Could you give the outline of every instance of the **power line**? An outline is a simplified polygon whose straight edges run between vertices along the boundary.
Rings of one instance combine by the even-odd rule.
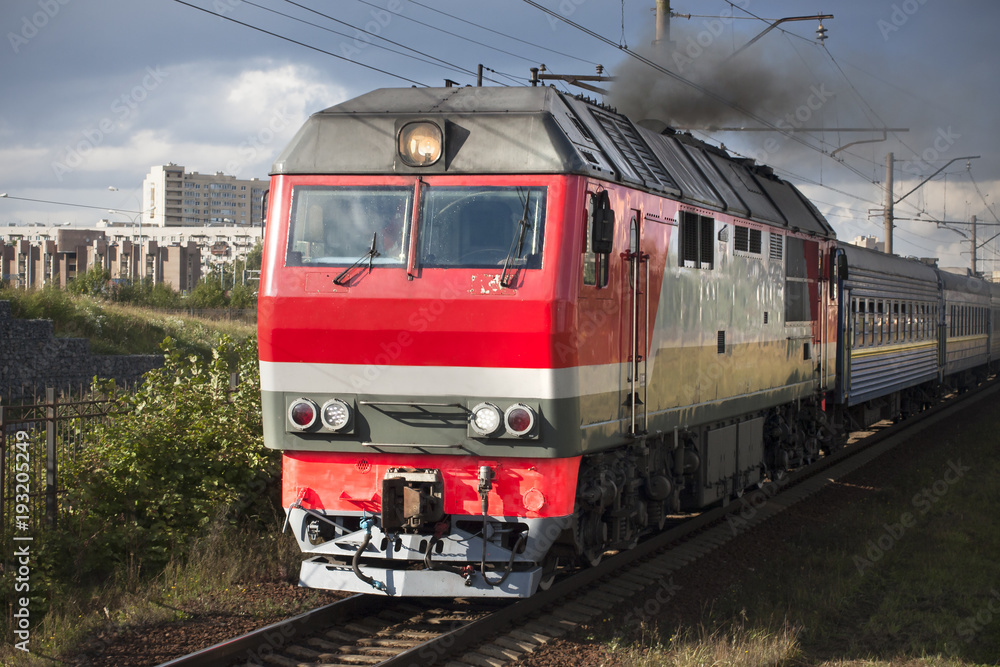
[[[428,88],[427,84],[345,57],[293,39],[235,19],[186,2],[182,0],[172,0],[177,3],[254,30],[332,57],[411,83]]]
[[[293,0],[283,0],[287,3],[305,10],[334,22],[348,27],[375,38],[389,43],[438,62],[458,71],[465,73],[472,76],[476,76],[476,73],[471,70],[466,69],[454,64],[387,38],[381,36],[373,32],[363,29],[324,13],[306,6]]]
[[[355,35],[345,33],[326,27],[317,24],[265,6],[261,5],[250,0],[242,0],[243,3],[257,8],[292,20],[348,39],[355,39]],[[441,66],[442,62],[447,68],[452,70],[469,74],[470,70],[465,70],[444,61],[437,62],[419,57],[394,49],[379,44],[371,43],[374,48],[380,49],[427,64]]]
[[[765,127],[779,133],[808,148],[824,155],[829,155],[820,148],[797,136],[791,132],[784,130],[755,113],[715,92],[668,69],[634,51],[620,45],[554,11],[547,8],[532,0],[522,0],[527,4],[549,15],[606,44],[622,51],[633,58],[662,73],[700,92],[707,97],[745,115]],[[869,177],[859,170],[843,161],[837,160],[839,164],[852,171],[866,181],[874,183]]]
[[[506,55],[524,60],[533,63],[534,61],[518,54],[485,44],[425,22],[420,21],[397,13],[397,16],[423,26],[443,33]],[[383,8],[365,0],[355,0],[361,3],[383,10]],[[284,0],[301,7],[301,6],[291,0]]]
[[[107,207],[88,205],[66,202],[47,200],[29,198],[14,196],[3,193],[0,198],[34,202],[67,206],[79,208],[99,209],[107,212],[111,210]],[[121,209],[114,209],[118,212],[123,213],[143,213],[143,211],[137,211]]]
[[[581,58],[577,56],[543,46],[496,30],[459,17],[449,13],[432,7],[416,0],[410,0],[410,3],[461,22],[518,42],[552,53],[585,63],[597,66],[598,63]],[[366,4],[371,4],[363,0],[357,0]]]
[[[971,180],[976,191],[979,195],[983,202],[985,207],[991,214],[998,223],[1000,223],[1000,218],[998,218],[996,214],[992,208],[988,204],[985,197],[981,191],[973,175],[972,176],[971,168],[968,169],[968,174]]]

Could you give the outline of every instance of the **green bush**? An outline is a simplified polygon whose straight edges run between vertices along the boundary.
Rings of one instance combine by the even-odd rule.
[[[115,286],[111,291],[110,296],[112,301],[134,305],[155,308],[174,309],[183,307],[183,298],[166,283],[153,284],[152,278],[144,277],[140,281],[120,284]]]
[[[231,308],[238,309],[257,309],[257,294],[253,287],[245,284],[237,284],[230,292],[230,297],[229,304]]]
[[[57,561],[66,564],[61,579],[83,581],[106,576],[124,566],[141,567],[146,574],[157,574],[173,556],[182,556],[189,543],[222,511],[232,521],[255,516],[271,516],[266,492],[279,475],[278,458],[263,446],[256,342],[252,340],[237,344],[226,338],[213,350],[211,360],[180,353],[169,338],[164,343],[165,367],[149,372],[139,392],[118,397],[117,416],[109,425],[98,427],[89,443],[64,468],[61,483],[65,492],[60,510],[62,558]],[[235,370],[241,378],[237,391],[229,393],[230,375]]]
[[[96,296],[107,294],[109,289],[110,273],[105,269],[95,265],[83,275],[79,275],[68,282],[67,289],[72,293]]]
[[[219,282],[203,278],[187,296],[186,305],[191,308],[199,309],[220,308],[224,308],[228,306],[228,302],[223,287]]]

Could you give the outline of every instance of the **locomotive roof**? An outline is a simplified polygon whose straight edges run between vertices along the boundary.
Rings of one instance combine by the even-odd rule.
[[[273,164],[272,174],[322,174],[451,173],[462,174],[573,173],[618,182],[740,217],[829,237],[836,235],[821,213],[793,185],[774,176],[770,169],[728,156],[725,151],[668,129],[661,133],[637,125],[615,111],[546,87],[382,88],[313,114]],[[445,126],[445,156],[439,163],[429,167],[407,167],[396,155],[396,134],[400,122],[419,119],[436,120]]]

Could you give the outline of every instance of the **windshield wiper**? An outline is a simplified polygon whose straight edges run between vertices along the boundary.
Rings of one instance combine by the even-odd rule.
[[[526,195],[522,217],[518,222],[519,228],[518,232],[513,240],[505,260],[500,279],[500,283],[503,288],[510,288],[512,276],[508,278],[508,273],[512,259],[521,259],[526,232],[531,226],[528,220],[530,200],[530,189]],[[515,247],[517,252],[516,258],[514,257]]]
[[[369,250],[364,254],[350,266],[340,273],[337,277],[333,279],[333,283],[342,286],[348,281],[347,275],[361,264],[367,259],[368,261],[368,273],[372,271],[374,258],[381,255],[376,249],[377,232],[374,232]]]

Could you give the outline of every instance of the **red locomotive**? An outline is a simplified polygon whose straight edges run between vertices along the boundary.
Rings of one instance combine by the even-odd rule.
[[[274,164],[259,299],[259,345],[266,444],[284,452],[283,505],[304,554],[303,586],[424,596],[527,596],[550,582],[559,562],[596,562],[606,550],[627,548],[678,511],[726,500],[841,443],[843,416],[867,408],[872,419],[886,411],[852,404],[836,373],[850,364],[843,340],[846,262],[825,219],[795,188],[769,171],[684,135],[649,131],[610,109],[546,88],[417,88],[376,91],[313,115]]]

